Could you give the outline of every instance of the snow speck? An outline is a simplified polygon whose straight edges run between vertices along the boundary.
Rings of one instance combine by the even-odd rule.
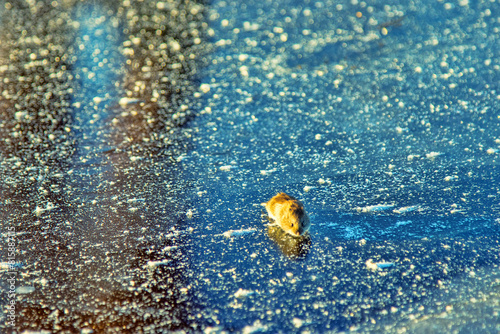
[[[275,168],[268,170],[262,170],[259,172],[263,175],[268,175],[277,171],[277,169]]]
[[[249,55],[247,54],[241,54],[238,56],[238,60],[242,62],[248,59]]]
[[[437,152],[431,152],[427,154],[426,153],[426,157],[429,159],[433,159],[442,154],[443,153]]]
[[[498,152],[500,150],[496,149],[490,148],[486,151],[488,154],[493,154]]]
[[[317,187],[309,186],[304,186],[303,190],[306,192],[308,192],[313,189]]]
[[[119,100],[118,104],[123,107],[130,104],[138,103],[140,100],[136,98],[123,97]]]
[[[257,231],[255,228],[248,228],[248,229],[230,230],[223,233],[221,235],[227,238],[229,238],[235,236],[244,236],[242,235],[253,233]]]
[[[409,206],[398,208],[393,210],[394,213],[400,213],[398,214],[404,213],[411,212],[419,209],[421,207],[417,205],[414,206]]]
[[[104,100],[100,97],[97,96],[93,98],[93,102],[97,105],[101,103],[101,102]]]
[[[294,326],[294,327],[299,328],[303,326],[304,322],[304,321],[298,318],[294,318],[293,317],[292,322]]]
[[[380,205],[375,205],[362,207],[358,207],[355,209],[359,212],[373,212],[386,211],[392,209],[394,206],[394,204],[378,204]]]
[[[246,290],[241,288],[235,292],[234,297],[240,299],[240,298],[244,298],[255,293],[254,291],[248,290]]]
[[[262,324],[260,320],[256,320],[252,325],[245,326],[242,330],[242,333],[245,334],[250,334],[262,332],[266,331],[268,328],[268,326]]]
[[[393,262],[378,262],[374,263],[372,259],[368,259],[365,263],[366,266],[368,270],[375,271],[384,269],[389,268],[395,265]]]
[[[205,83],[204,83],[200,85],[200,90],[204,93],[208,93],[210,90],[211,89],[209,84]]]
[[[35,291],[35,288],[31,286],[23,286],[16,288],[16,290],[15,290],[17,294],[27,294],[31,293]]]
[[[162,260],[154,261],[148,261],[147,266],[147,267],[152,268],[153,268],[164,265],[168,265],[170,262],[170,260],[166,259]]]
[[[229,165],[224,165],[226,166],[221,166],[219,169],[223,171],[228,171],[232,169],[233,168],[235,168],[235,166]]]
[[[374,271],[378,270],[378,266],[374,263],[372,259],[368,259],[365,263],[366,266],[368,270]]]

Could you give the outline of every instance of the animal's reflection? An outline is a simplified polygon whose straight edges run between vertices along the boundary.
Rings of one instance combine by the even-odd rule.
[[[296,259],[303,258],[307,255],[311,247],[311,239],[309,234],[304,235],[300,237],[296,237],[292,236],[286,232],[278,226],[274,225],[268,225],[268,235],[279,248],[284,255],[292,259]]]

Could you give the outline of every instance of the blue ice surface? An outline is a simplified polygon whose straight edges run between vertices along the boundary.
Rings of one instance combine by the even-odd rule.
[[[218,46],[202,82],[211,88],[204,96],[205,107],[193,123],[195,147],[183,160],[192,174],[193,204],[198,213],[193,220],[193,256],[202,317],[210,327],[226,330],[285,332],[307,330],[313,332],[358,330],[362,332],[439,331],[452,328],[473,332],[488,322],[486,332],[498,331],[498,261],[499,211],[500,83],[498,3],[463,1],[456,3],[421,1],[404,4],[397,2],[330,2],[262,1],[258,2],[215,1],[210,13],[213,42]],[[261,217],[261,204],[282,190],[302,200],[312,219],[311,242],[294,254],[291,243],[274,241]],[[224,232],[244,228],[257,228],[256,232],[225,239]],[[395,265],[374,270],[370,263],[390,263]],[[245,298],[236,292],[240,289],[251,291]],[[479,296],[485,296],[480,307],[474,306]]]
[[[77,140],[77,144],[75,159],[78,160],[95,151],[105,151],[111,149],[109,128],[106,124],[112,115],[112,107],[120,97],[115,87],[115,83],[120,80],[122,75],[120,65],[125,62],[125,57],[116,50],[123,44],[124,36],[113,24],[112,20],[102,20],[102,15],[105,11],[105,7],[97,3],[89,3],[81,6],[76,6],[74,11],[79,11],[81,16],[74,47],[76,50],[75,63],[71,68],[72,74],[76,79],[79,89],[71,95],[72,117],[74,121],[73,128]],[[110,56],[113,64],[109,66],[103,66],[103,59],[107,63]],[[86,164],[99,163],[99,159],[95,158]],[[98,169],[93,173],[99,173]]]

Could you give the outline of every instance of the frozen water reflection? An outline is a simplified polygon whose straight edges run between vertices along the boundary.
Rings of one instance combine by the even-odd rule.
[[[184,330],[194,332],[316,332],[357,330],[361,332],[499,332],[499,224],[500,75],[497,4],[493,2],[448,3],[421,1],[406,5],[395,2],[300,2],[284,0],[252,2],[216,1],[210,4],[153,1],[89,4],[74,1],[14,3],[3,4],[1,27],[5,40],[0,47],[1,99],[1,197],[0,216],[3,242],[7,241],[6,227],[15,226],[18,239],[15,269],[19,274],[16,330],[123,332]],[[260,204],[282,190],[302,200],[313,221],[309,237],[302,239],[286,238],[262,220]],[[1,274],[7,273],[7,249],[1,248]],[[7,293],[1,292],[2,303],[10,301]]]

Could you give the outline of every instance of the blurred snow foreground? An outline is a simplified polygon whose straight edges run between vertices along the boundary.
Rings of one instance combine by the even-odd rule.
[[[90,3],[71,1],[5,2],[0,9],[0,92],[0,229],[4,244],[16,239],[15,259],[11,263],[8,247],[0,247],[0,273],[16,272],[16,322],[11,324],[2,312],[1,331],[162,332],[348,332],[499,332],[499,243],[500,56],[498,4],[494,2],[400,2],[357,1],[341,4],[333,1],[299,2],[282,0],[253,2],[133,1]],[[291,238],[261,219],[261,204],[282,190],[302,200],[313,224],[306,238]],[[9,282],[3,280],[0,298],[9,303]]]

